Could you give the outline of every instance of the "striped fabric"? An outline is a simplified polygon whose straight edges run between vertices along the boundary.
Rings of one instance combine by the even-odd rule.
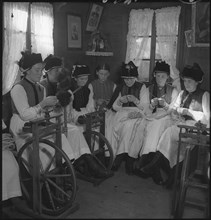
[[[96,100],[99,99],[110,100],[113,93],[114,86],[114,82],[110,81],[112,80],[107,80],[103,83],[100,82],[98,78],[97,80],[92,81],[91,83],[93,87],[93,89],[94,97],[92,97]]]

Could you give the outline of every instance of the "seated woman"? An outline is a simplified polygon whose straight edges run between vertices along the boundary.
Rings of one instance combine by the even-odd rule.
[[[46,78],[40,82],[46,89],[46,94],[56,95],[60,102],[60,103],[64,103],[63,107],[66,107],[70,102],[70,98],[72,93],[70,90],[68,93],[67,89],[71,86],[66,84],[70,83],[68,84],[72,83],[68,81],[68,75],[62,67],[62,61],[60,58],[50,55],[44,60],[46,64],[44,70],[46,74]],[[67,128],[67,138],[72,149],[74,153],[75,159],[73,164],[75,168],[81,171],[79,164],[86,163],[89,169],[91,174],[95,177],[104,177],[108,175],[107,171],[104,170],[97,164],[92,156],[83,134],[79,128],[73,123],[68,123]],[[57,84],[56,88],[53,92],[51,83]],[[62,83],[66,80],[65,84]],[[70,111],[67,112],[70,114]]]
[[[114,118],[113,123],[112,137],[110,141],[114,152],[114,156],[116,156],[113,167],[113,170],[117,170],[120,165],[122,160],[126,158],[126,173],[131,174],[134,160],[137,158],[139,153],[144,134],[144,129],[146,122],[144,114],[149,107],[149,98],[148,91],[145,85],[137,81],[138,73],[137,68],[131,60],[128,64],[122,64],[122,73],[121,77],[124,79],[124,83],[119,92],[118,96],[113,104],[113,109],[117,112]],[[142,117],[136,118],[137,115]]]
[[[170,115],[175,101],[178,95],[177,90],[167,83],[167,81],[170,75],[170,66],[164,61],[161,62],[157,62],[153,71],[153,83],[148,87],[149,91],[150,107],[152,115],[148,114],[148,115],[152,120],[147,122],[146,132],[144,138],[143,145],[140,152],[140,157],[135,167],[139,169],[134,170],[135,174],[140,175],[138,176],[144,177],[139,168],[141,167],[151,159],[156,151],[158,142],[160,137],[167,127],[168,128],[172,123]],[[156,184],[162,184],[162,178],[159,169],[152,177]],[[164,168],[168,168],[167,164]]]
[[[90,113],[95,111],[95,106],[93,96],[93,91],[92,87],[88,84],[88,77],[90,74],[89,67],[86,65],[74,65],[73,68],[72,74],[72,78],[75,80],[71,82],[71,84],[70,88],[73,94],[73,100],[69,109],[69,120],[77,124],[78,125],[83,125],[84,123],[84,118],[85,114]],[[83,126],[81,126],[81,127],[83,131]]]
[[[93,93],[93,97],[95,104],[95,108],[96,110],[105,109],[107,110],[105,114],[105,136],[109,141],[111,138],[112,124],[113,118],[115,114],[113,111],[111,111],[109,106],[108,105],[111,100],[111,98],[116,87],[116,84],[112,81],[108,79],[108,78],[110,74],[110,69],[109,64],[105,63],[106,64],[98,65],[96,69],[96,74],[98,78],[92,81],[89,86],[92,89]]]
[[[112,96],[113,92],[116,87],[115,83],[112,81],[108,79],[108,78],[110,74],[110,68],[108,64],[106,63],[102,65],[98,65],[96,68],[96,74],[98,78],[94,80],[90,83],[93,89],[93,96],[95,103],[95,108],[97,109],[107,107],[107,105],[109,102]]]
[[[44,73],[44,79],[41,80],[40,83],[42,85],[46,88],[46,96],[51,96],[51,95],[55,96],[57,92],[58,88],[58,86],[59,76],[62,70],[62,60],[59,58],[50,54],[44,61],[45,65],[45,67],[43,71]]]
[[[20,186],[19,171],[19,167],[17,162],[14,156],[12,151],[16,150],[15,149],[15,144],[12,136],[8,133],[3,132],[6,130],[6,126],[3,120],[2,121],[2,201],[11,200],[9,201],[14,201],[14,199],[20,198],[22,195],[21,187]]]
[[[42,72],[44,65],[42,59],[41,54],[32,53],[26,52],[22,52],[22,57],[18,63],[21,70],[23,74],[23,78],[12,87],[11,92],[12,108],[13,114],[10,123],[10,129],[13,135],[16,145],[18,152],[25,143],[33,135],[30,133],[23,132],[23,128],[25,123],[33,120],[43,118],[45,109],[46,108],[55,106],[58,102],[57,96],[50,96],[46,97],[46,92],[44,87],[39,83]],[[40,155],[43,159],[42,161],[44,169],[47,165],[49,161],[49,157],[53,157],[55,151],[46,144],[40,144],[41,148]],[[67,155],[71,161],[75,157],[71,147],[68,142],[65,136],[62,133],[62,148]],[[30,155],[30,148],[28,148],[27,151],[24,151],[24,156],[27,160]],[[45,152],[49,152],[48,157]],[[52,136],[48,138],[52,140]]]
[[[209,92],[205,91],[200,88],[200,82],[202,82],[204,74],[198,64],[194,63],[193,66],[186,66],[183,70],[181,77],[184,82],[185,89],[180,92],[174,105],[175,113],[171,116],[174,116],[175,120],[173,125],[167,128],[161,136],[157,146],[157,150],[155,155],[153,159],[150,163],[145,166],[141,168],[141,171],[147,173],[151,173],[155,172],[155,170],[160,168],[162,161],[166,158],[169,162],[171,168],[173,168],[176,164],[178,147],[179,133],[180,128],[176,126],[179,124],[194,126],[196,122],[200,121],[208,127],[209,127],[210,115],[210,96]],[[169,176],[165,184],[168,188],[173,184],[173,174]],[[185,149],[183,146],[180,151],[179,162],[183,162]]]

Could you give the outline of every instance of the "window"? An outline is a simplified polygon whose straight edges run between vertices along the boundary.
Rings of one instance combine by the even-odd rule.
[[[127,43],[126,62],[133,61],[138,68],[139,76],[139,81],[150,81],[151,76],[149,75],[152,71],[157,60],[165,60],[169,64],[172,69],[171,73],[171,77],[174,79],[178,78],[178,73],[175,68],[176,64],[178,30],[179,16],[181,7],[171,7],[167,8],[159,9],[155,10],[147,9],[131,10],[129,20],[129,29],[127,39]]]
[[[3,38],[3,57],[2,55],[3,64],[2,91],[3,95],[9,92],[15,81],[19,79],[18,65],[14,64],[19,60],[21,56],[20,52],[26,49],[31,50],[36,53],[38,52],[41,53],[43,58],[50,54],[54,52],[53,41],[53,6],[49,3],[40,3],[18,2],[4,2],[3,7],[3,25],[4,29]]]
[[[53,8],[51,4],[47,3],[43,3],[39,2],[40,3],[32,3],[31,6],[31,34],[30,32],[31,39],[32,51],[41,53],[43,58],[47,57],[47,55],[52,54],[54,54],[53,37],[53,24],[54,26],[53,19]]]

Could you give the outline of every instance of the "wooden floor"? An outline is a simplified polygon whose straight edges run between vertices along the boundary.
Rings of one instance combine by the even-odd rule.
[[[151,178],[145,179],[135,176],[128,176],[124,170],[124,165],[123,163],[120,169],[113,177],[106,180],[96,187],[91,183],[81,180],[76,180],[79,187],[76,198],[76,203],[79,203],[80,207],[78,210],[66,217],[66,219],[80,219],[89,218],[93,219],[102,218],[124,218],[149,219],[153,218],[166,219],[172,218],[170,211],[172,194],[172,190],[168,190],[160,186],[155,184]],[[197,218],[204,219],[204,213],[200,210],[190,207],[186,207],[184,213],[183,218]],[[10,207],[7,207],[10,218],[16,218],[23,219],[30,218],[18,212],[14,209]],[[203,192],[194,192],[198,193],[196,197],[200,199],[200,196],[203,200],[204,196]],[[190,194],[193,195],[192,191]]]

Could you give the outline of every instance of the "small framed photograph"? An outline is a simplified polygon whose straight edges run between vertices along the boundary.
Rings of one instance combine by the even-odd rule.
[[[91,7],[91,9],[89,13],[88,22],[87,21],[86,31],[90,31],[91,32],[95,31],[98,27],[102,14],[103,10],[103,6],[93,3]]]
[[[67,41],[68,48],[78,49],[82,48],[82,26],[81,17],[78,15],[68,14],[67,17],[67,24],[68,38],[67,36],[68,42]]]
[[[200,1],[192,5],[192,21],[193,39],[193,46],[204,47],[209,47],[210,45],[210,2],[200,2]]]

